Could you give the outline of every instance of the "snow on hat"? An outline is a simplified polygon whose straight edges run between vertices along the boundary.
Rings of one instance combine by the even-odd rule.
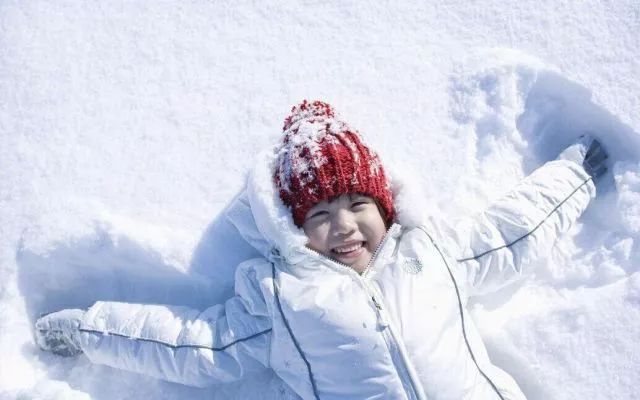
[[[285,120],[283,130],[284,135],[282,145],[278,148],[274,179],[281,198],[285,205],[291,208],[294,222],[298,227],[302,226],[308,210],[321,201],[331,199],[342,194],[359,193],[372,197],[377,201],[384,213],[385,222],[390,223],[394,217],[393,201],[387,178],[378,155],[364,144],[358,132],[337,117],[332,107],[325,102],[304,100],[301,104],[292,108],[291,113]]]

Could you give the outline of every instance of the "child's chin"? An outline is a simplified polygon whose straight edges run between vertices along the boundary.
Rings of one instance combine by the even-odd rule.
[[[367,268],[369,259],[363,255],[364,256],[360,259],[355,261],[350,264],[346,264],[348,265],[353,269],[359,273],[362,273]]]

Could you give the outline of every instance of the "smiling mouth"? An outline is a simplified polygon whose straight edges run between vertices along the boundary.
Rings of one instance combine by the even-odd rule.
[[[331,250],[332,253],[340,257],[352,257],[360,255],[363,249],[366,242],[358,242],[347,245],[341,246],[336,247]]]

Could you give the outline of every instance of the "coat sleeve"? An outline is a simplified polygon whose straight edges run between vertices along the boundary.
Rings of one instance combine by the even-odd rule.
[[[92,362],[108,365],[117,368],[140,373],[171,381],[194,386],[201,386],[238,380],[246,374],[267,368],[271,333],[271,319],[257,281],[254,274],[249,274],[241,265],[236,279],[236,295],[224,303],[201,311],[179,306],[133,304],[114,302],[98,302],[87,311],[80,325],[82,350]]]
[[[567,160],[556,160],[545,164],[523,180],[511,191],[493,203],[485,210],[469,221],[454,228],[447,227],[442,235],[447,238],[449,255],[457,261],[456,271],[464,281],[467,297],[494,291],[518,278],[532,262],[545,256],[549,251],[561,233],[566,231],[573,225],[595,195],[595,186],[591,178],[580,165]]]

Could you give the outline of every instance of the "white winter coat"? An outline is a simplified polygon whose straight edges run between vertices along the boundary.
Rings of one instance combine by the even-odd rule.
[[[596,190],[583,168],[569,161],[552,161],[533,173],[512,191],[477,217],[472,228],[464,235],[421,220],[392,225],[363,276],[305,247],[305,235],[294,226],[289,212],[281,203],[272,183],[271,155],[266,153],[249,177],[246,191],[229,210],[228,217],[247,241],[263,253],[264,257],[243,262],[237,269],[234,298],[200,312],[185,307],[99,302],[88,310],[81,325],[83,351],[92,361],[191,385],[201,386],[236,380],[261,369],[270,368],[302,399],[525,399],[513,378],[492,364],[465,305],[470,295],[497,288],[520,275],[529,262],[548,251],[560,231],[565,231],[579,217]]]

